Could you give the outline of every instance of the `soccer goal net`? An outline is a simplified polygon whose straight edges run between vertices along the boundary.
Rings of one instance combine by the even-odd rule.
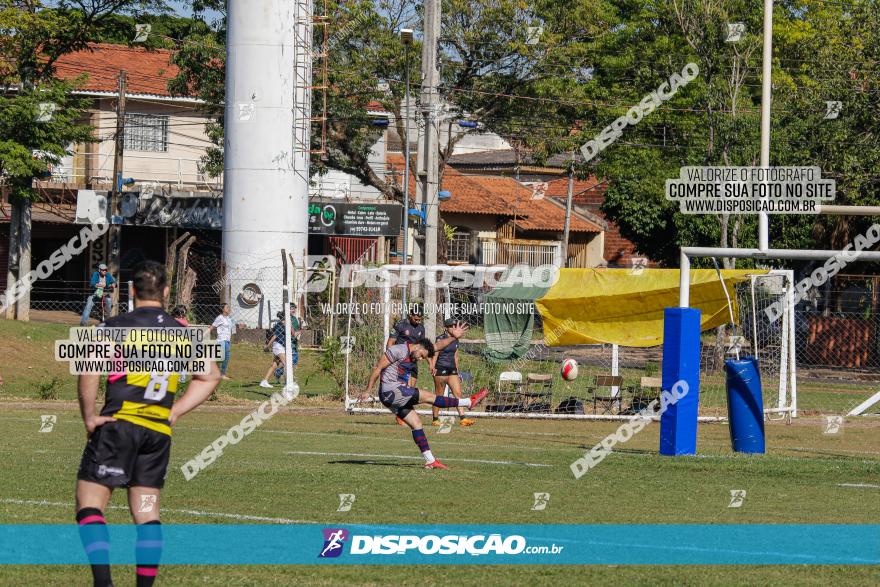
[[[659,396],[663,346],[637,347],[610,344],[552,345],[560,333],[546,330],[534,297],[542,288],[505,288],[509,267],[466,267],[444,268],[454,277],[425,279],[426,267],[385,267],[354,270],[341,278],[340,301],[347,306],[341,346],[345,355],[345,406],[351,413],[389,413],[379,402],[376,388],[369,397],[364,394],[371,370],[383,352],[396,323],[407,319],[408,308],[415,304],[422,305],[427,334],[435,337],[443,332],[445,320],[465,321],[470,327],[459,343],[458,363],[465,396],[485,386],[490,390],[484,407],[468,416],[579,419],[623,419],[632,417]],[[732,321],[701,334],[700,418],[704,421],[719,420],[726,416],[724,359],[752,355],[759,359],[765,409],[768,419],[781,419],[796,414],[796,379],[792,313],[786,310],[774,318],[765,310],[778,301],[781,308],[793,287],[791,271],[775,271],[753,275],[730,288]],[[426,361],[420,364],[416,387],[434,392],[435,385]],[[580,374],[570,382],[560,376],[560,363],[568,357],[577,360]],[[526,267],[525,274],[542,285],[544,278]]]

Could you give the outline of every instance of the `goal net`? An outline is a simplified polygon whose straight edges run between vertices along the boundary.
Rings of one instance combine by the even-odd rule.
[[[434,336],[443,332],[445,320],[453,319],[470,325],[459,345],[458,358],[465,396],[484,386],[490,390],[484,407],[468,416],[564,419],[629,419],[659,394],[663,346],[642,348],[608,344],[552,346],[557,333],[546,331],[533,299],[499,297],[499,279],[507,267],[462,267],[444,268],[457,275],[450,280],[428,279],[438,286],[430,288],[425,281],[425,267],[386,267],[354,270],[341,278],[340,300],[347,314],[340,326],[342,351],[345,356],[345,406],[352,413],[390,413],[379,403],[376,388],[369,398],[363,397],[370,373],[383,351],[395,323],[406,318],[406,308],[415,303],[423,305],[425,323],[435,323]],[[783,303],[793,286],[791,271],[776,271],[755,275],[730,290],[736,321],[701,334],[700,418],[704,421],[720,420],[727,415],[724,359],[752,355],[759,359],[765,411],[769,419],[782,419],[796,414],[794,328],[789,310],[773,321],[765,310],[776,302]],[[498,331],[497,323],[511,313],[526,313],[527,338]],[[579,375],[573,382],[562,379],[559,366],[565,358],[574,358],[579,363]],[[427,363],[419,364],[418,388],[436,391]]]

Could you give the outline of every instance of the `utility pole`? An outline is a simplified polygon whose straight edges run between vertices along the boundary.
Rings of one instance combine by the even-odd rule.
[[[409,51],[413,41],[413,30],[403,28],[400,32],[401,39],[405,47],[404,51],[405,65],[405,99],[404,122],[404,134],[403,138],[405,163],[404,167],[403,190],[404,194],[403,201],[403,232],[404,236],[403,251],[403,259],[401,264],[405,265],[409,264],[409,207],[410,146],[409,124],[410,120],[410,80]],[[403,287],[402,300],[403,307],[407,308],[407,287]]]
[[[422,104],[424,109],[425,125],[423,168],[421,170],[424,174],[422,200],[426,205],[425,239],[424,250],[425,256],[424,265],[431,266],[437,264],[439,209],[438,193],[439,189],[439,123],[438,116],[440,105],[438,89],[439,83],[439,42],[441,18],[441,0],[425,0],[425,26],[422,56],[423,73],[422,94]],[[436,333],[436,313],[429,307],[425,307],[425,332],[429,340],[434,340]],[[436,289],[426,285],[424,303],[433,307],[436,303]]]
[[[772,42],[773,20],[773,0],[764,0],[763,7],[763,43],[762,60],[761,125],[760,156],[760,167],[769,169],[770,163],[771,102],[772,86]],[[769,218],[767,212],[759,212],[758,247],[762,251],[769,248]]]
[[[113,292],[113,308],[111,315],[115,316],[118,312],[120,269],[121,225],[114,223],[114,216],[120,216],[123,163],[126,102],[126,89],[127,75],[125,70],[121,70],[118,79],[118,94],[117,101],[114,169],[113,173],[114,183],[109,206],[110,221],[109,234],[109,256],[108,271],[117,281],[117,286]]]
[[[564,223],[561,266],[563,268],[567,267],[567,255],[569,239],[570,222],[573,194],[574,172],[574,161],[573,158],[569,165],[568,174],[568,180],[566,204]]]

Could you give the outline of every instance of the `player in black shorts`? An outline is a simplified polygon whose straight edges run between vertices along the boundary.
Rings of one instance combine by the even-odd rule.
[[[100,413],[96,414],[96,399],[101,375],[81,374],[78,380],[79,403],[88,438],[77,476],[76,497],[76,517],[82,541],[90,562],[95,586],[112,586],[109,562],[109,534],[103,514],[114,488],[127,487],[130,511],[137,528],[138,538],[136,552],[136,583],[138,587],[150,587],[155,580],[162,543],[159,515],[159,496],[165,480],[171,445],[171,428],[179,417],[189,412],[208,398],[220,380],[219,368],[211,362],[210,373],[203,375],[194,375],[184,395],[175,402],[179,376],[175,373],[112,373],[108,376],[105,403]],[[163,310],[163,302],[168,296],[165,268],[158,263],[147,261],[135,268],[133,277],[134,311],[106,320],[104,327],[180,328],[179,323]]]
[[[430,362],[435,388],[435,395],[444,396],[447,385],[456,398],[461,398],[462,388],[458,365],[458,338],[451,343],[444,347],[431,358]],[[436,338],[437,342],[448,339],[451,335],[448,329],[456,324],[456,320],[450,319],[444,323],[445,331]],[[465,411],[463,407],[457,407],[461,426],[472,426],[476,421],[464,417]],[[439,418],[439,408],[434,406],[432,425],[437,426],[441,425]]]
[[[423,322],[423,310],[421,304],[412,304],[407,318],[399,321],[394,326],[386,344],[386,348],[399,344],[414,344],[425,337],[425,328]],[[414,388],[417,386],[418,366],[416,361],[404,361],[403,366],[408,375],[408,381],[404,382],[409,386]]]

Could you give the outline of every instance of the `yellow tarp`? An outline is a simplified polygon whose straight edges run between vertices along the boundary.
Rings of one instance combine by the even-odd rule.
[[[647,347],[662,344],[664,308],[679,306],[679,269],[644,269],[638,272],[628,269],[562,269],[558,280],[536,304],[542,317],[545,342],[550,346],[585,344],[614,343],[624,346]],[[702,331],[730,322],[726,297],[715,269],[692,269],[690,276],[690,306],[700,308]],[[749,275],[766,274],[766,270],[723,270],[722,274],[731,298],[735,319],[739,319],[734,286],[737,282],[747,280]]]

